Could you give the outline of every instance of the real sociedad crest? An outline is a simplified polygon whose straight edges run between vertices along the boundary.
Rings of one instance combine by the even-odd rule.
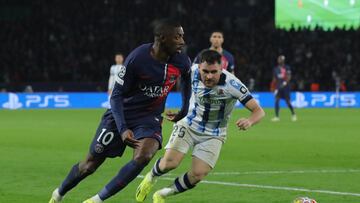
[[[222,89],[218,89],[217,93],[218,91],[218,95],[224,95],[224,90]]]

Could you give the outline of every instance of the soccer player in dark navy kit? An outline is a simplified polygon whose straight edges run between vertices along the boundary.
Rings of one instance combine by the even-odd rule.
[[[161,130],[162,116],[164,109],[166,97],[175,84],[178,77],[181,76],[181,81],[183,105],[181,109],[178,113],[167,112],[166,117],[170,120],[175,122],[183,118],[187,113],[191,93],[190,70],[191,63],[188,56],[180,52],[185,44],[183,37],[184,33],[180,24],[172,20],[166,19],[158,22],[154,29],[154,43],[141,45],[130,53],[125,62],[124,67],[116,76],[116,83],[110,100],[111,108],[105,112],[90,147],[90,151],[85,160],[75,164],[66,178],[60,186],[53,193],[50,203],[60,202],[65,194],[79,183],[83,179],[94,172],[104,161],[108,157],[114,157],[123,155],[126,145],[134,148],[133,159],[123,166],[117,175],[97,194],[83,203],[95,203],[102,202],[121,190],[136,177],[151,160],[157,151],[161,148],[162,138]]]
[[[284,55],[280,55],[277,59],[278,65],[274,68],[273,73],[273,81],[275,82],[276,88],[274,93],[275,95],[275,117],[271,120],[275,122],[280,121],[279,114],[280,107],[279,105],[280,99],[284,99],[291,112],[292,116],[292,121],[296,121],[297,119],[294,109],[290,101],[290,83],[289,85],[291,78],[291,71],[289,66],[285,64],[285,57]]]
[[[234,74],[234,58],[232,54],[228,51],[224,49],[223,49],[222,45],[224,42],[224,34],[220,31],[213,31],[210,36],[209,42],[210,40],[211,45],[209,49],[211,50],[215,50],[216,51],[222,55],[221,62],[221,67],[231,73]],[[200,56],[199,58],[201,51],[194,60],[195,65],[200,63]]]

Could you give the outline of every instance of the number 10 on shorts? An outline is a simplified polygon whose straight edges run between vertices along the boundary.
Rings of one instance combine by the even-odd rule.
[[[97,139],[97,143],[98,142],[104,145],[108,145],[111,142],[114,137],[114,133],[110,131],[110,132],[105,133],[107,129],[103,128],[100,134]]]

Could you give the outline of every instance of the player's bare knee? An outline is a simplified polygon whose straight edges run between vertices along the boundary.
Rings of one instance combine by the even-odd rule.
[[[165,159],[165,157],[161,160],[160,164],[160,168],[164,171],[167,171],[175,169],[179,165],[180,161],[171,157],[166,157]]]
[[[177,167],[179,163],[177,161],[173,160],[164,160],[164,162],[163,160],[161,164],[160,162],[160,168],[164,171],[169,171],[174,169],[177,168]]]

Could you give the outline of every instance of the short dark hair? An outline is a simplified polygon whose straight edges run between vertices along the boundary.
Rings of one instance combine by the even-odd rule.
[[[217,30],[215,30],[211,32],[210,36],[211,36],[215,33],[220,33],[224,38],[224,34],[223,31]]]
[[[174,28],[181,27],[181,23],[178,20],[170,18],[164,18],[166,19],[161,19],[154,22],[154,26],[153,33],[155,37],[159,37],[161,35],[166,35],[174,29]]]
[[[221,64],[221,58],[222,58],[221,54],[216,51],[208,49],[204,50],[200,53],[200,63],[207,62],[209,64],[214,64],[216,63]]]

